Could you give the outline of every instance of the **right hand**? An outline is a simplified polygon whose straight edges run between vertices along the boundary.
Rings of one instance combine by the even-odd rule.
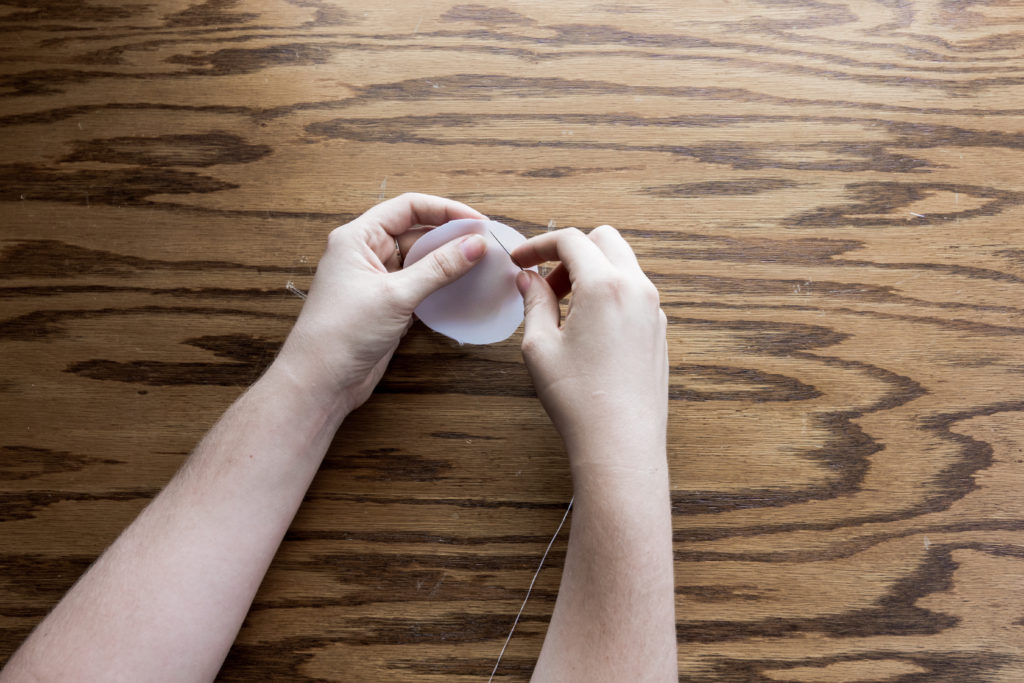
[[[524,268],[550,261],[562,262],[545,280],[531,270],[520,273],[516,281],[525,303],[525,328],[522,350],[540,399],[565,442],[574,471],[582,467],[646,470],[660,463],[647,461],[659,455],[663,464],[667,418],[668,368],[666,333],[667,319],[660,307],[658,290],[642,271],[630,246],[612,226],[599,226],[587,236],[573,227],[533,237],[512,252],[513,259]],[[565,320],[560,323],[559,299],[571,291],[572,297]]]

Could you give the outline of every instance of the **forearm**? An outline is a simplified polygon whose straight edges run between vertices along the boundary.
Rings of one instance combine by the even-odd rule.
[[[467,206],[437,197],[409,194],[382,203],[332,233],[299,317],[274,366],[222,417],[171,482],[74,587],[0,672],[0,680],[202,681],[214,678],[243,620],[254,595],[344,415],[368,399],[411,320],[413,311],[428,295],[468,272],[484,255],[487,243],[480,236],[442,246],[404,270],[396,240],[415,226],[439,225],[452,220],[485,217]]]
[[[623,468],[574,467],[575,500],[569,546],[556,606],[534,674],[533,681],[587,680],[592,681],[677,681],[671,515],[664,445],[645,447],[644,466]],[[585,459],[572,455],[574,462]]]
[[[203,681],[214,678],[242,622],[257,589],[343,417],[335,407],[313,399],[301,382],[281,367],[274,367],[231,407],[200,444],[172,481],[82,578],[12,658],[0,678],[21,679],[30,674],[41,680]]]

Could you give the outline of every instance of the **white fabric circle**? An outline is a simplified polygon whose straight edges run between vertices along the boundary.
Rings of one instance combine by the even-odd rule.
[[[507,339],[517,330],[524,317],[523,300],[515,284],[516,275],[521,272],[504,249],[511,251],[527,240],[517,230],[494,220],[461,219],[452,221],[431,230],[414,243],[405,257],[404,266],[409,266],[449,241],[474,233],[482,235],[488,243],[485,255],[466,275],[430,295],[414,310],[417,317],[433,330],[461,343],[478,344],[490,344]]]

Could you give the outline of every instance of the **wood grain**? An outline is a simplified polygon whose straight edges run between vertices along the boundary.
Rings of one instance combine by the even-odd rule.
[[[673,489],[681,681],[1019,681],[1024,679],[1024,246],[1024,6],[1008,0],[738,0],[731,2],[335,2],[328,0],[7,1],[0,9],[0,406],[0,655],[7,657],[75,579],[162,486],[217,417],[270,361],[302,304],[284,285],[307,286],[329,229],[382,199],[410,189],[458,198],[531,235],[553,227],[614,224],[624,231],[664,295],[672,359],[670,449]],[[541,553],[571,493],[561,444],[534,396],[514,338],[496,346],[459,348],[417,325],[373,399],[346,423],[275,561],[221,675],[232,680],[482,680],[488,675]],[[499,670],[500,680],[527,680],[553,606],[565,544],[562,532]]]

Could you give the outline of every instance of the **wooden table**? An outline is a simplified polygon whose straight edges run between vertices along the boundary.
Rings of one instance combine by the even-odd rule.
[[[765,0],[654,2],[357,3],[308,0],[121,3],[90,2],[11,3],[0,8],[0,212],[0,655],[7,657],[77,577],[171,476],[203,433],[270,361],[302,304],[285,286],[307,287],[329,230],[384,198],[410,189],[458,198],[530,235],[555,227],[612,224],[621,227],[662,292],[672,355],[670,448],[673,488],[681,681],[1019,681],[1024,679],[1024,250],[1024,8],[1012,2],[833,2]],[[376,396],[344,425],[261,590],[222,674],[223,680],[485,680],[571,491],[561,443],[535,398],[515,338],[489,347],[459,347],[418,325],[403,344]],[[499,669],[499,680],[527,680],[555,598],[566,537],[562,532]]]

